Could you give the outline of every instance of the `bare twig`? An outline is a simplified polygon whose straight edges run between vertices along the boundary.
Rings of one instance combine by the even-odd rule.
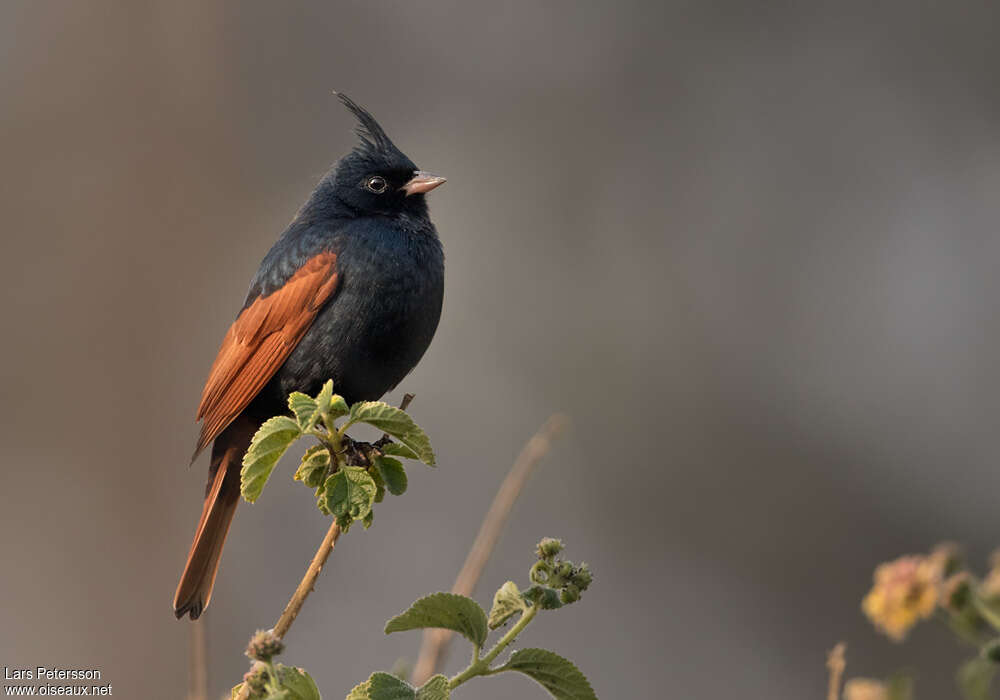
[[[297,588],[278,620],[273,629],[274,635],[280,639],[286,634],[297,617],[306,599],[313,590],[315,583],[335,544],[341,532],[340,526],[334,518],[332,523]],[[247,700],[250,690],[248,685],[244,682],[237,700]]]
[[[399,409],[405,411],[409,406],[412,401],[415,397],[413,393],[405,393],[399,405]],[[384,434],[384,437],[389,438],[388,434]]]
[[[313,590],[315,583],[336,543],[342,530],[334,517],[331,525],[298,586],[275,625],[272,632],[278,639],[282,639],[295,621],[306,599]],[[413,400],[414,395],[406,393],[400,404],[400,409],[405,410]],[[249,686],[244,683],[237,700],[246,700],[249,696]]]
[[[828,700],[837,700],[840,696],[840,690],[842,678],[846,667],[845,653],[847,645],[842,642],[836,645],[829,653],[827,659],[827,668],[829,672],[828,689]]]
[[[334,547],[342,529],[334,518],[332,523],[305,574],[274,627],[273,632],[276,637],[282,639],[296,619],[306,599],[314,588],[314,584]]]
[[[207,700],[208,695],[207,684],[207,651],[205,626],[204,619],[195,621],[190,625],[191,631],[191,642],[190,671],[188,700]]]
[[[569,424],[568,418],[562,414],[553,414],[532,438],[527,442],[502,483],[484,519],[470,551],[452,587],[452,592],[468,596],[473,592],[518,496],[534,468],[550,449],[553,440],[557,438]],[[420,687],[433,675],[444,658],[452,632],[440,629],[425,630],[418,659],[411,675],[412,682]]]

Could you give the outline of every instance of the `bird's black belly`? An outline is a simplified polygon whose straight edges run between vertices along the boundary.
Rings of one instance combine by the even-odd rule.
[[[415,366],[429,346],[439,321],[443,295],[443,266],[426,264],[426,260],[418,257],[388,268],[377,267],[349,260],[340,287],[334,297],[320,312],[309,329],[255,402],[255,408],[273,415],[285,411],[287,395],[292,391],[302,391],[314,395],[329,378],[333,380],[335,393],[342,395],[348,403],[377,399],[397,385]]]

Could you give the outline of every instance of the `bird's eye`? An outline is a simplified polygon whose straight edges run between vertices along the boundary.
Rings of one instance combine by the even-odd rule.
[[[387,189],[388,185],[386,179],[380,176],[372,176],[367,179],[364,184],[365,189],[373,193],[378,194],[384,193]]]

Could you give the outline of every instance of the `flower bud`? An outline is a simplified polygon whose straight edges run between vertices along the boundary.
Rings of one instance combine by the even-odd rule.
[[[258,630],[251,639],[245,653],[250,658],[259,661],[270,661],[273,656],[281,653],[284,649],[284,645],[282,641],[276,637],[272,631],[268,630]]]
[[[533,583],[544,585],[548,582],[552,572],[549,564],[544,560],[538,560],[532,567],[530,571],[530,578]]]
[[[969,604],[972,594],[972,580],[971,575],[967,572],[961,572],[951,576],[944,582],[942,592],[942,605],[953,612],[958,612],[962,610]]]
[[[558,539],[545,537],[539,542],[536,548],[537,556],[541,559],[551,559],[560,553],[564,547],[562,542]]]
[[[556,575],[564,579],[568,579],[572,575],[574,567],[571,562],[565,561],[560,561],[556,567]]]
[[[593,576],[587,564],[583,562],[573,573],[570,578],[571,582],[578,587],[581,591],[585,591],[589,587],[593,580]]]
[[[543,587],[541,596],[539,602],[541,608],[546,610],[559,609],[563,604],[560,599],[559,592],[552,588]]]
[[[268,677],[268,668],[263,662],[257,661],[251,667],[249,671],[243,675],[243,680],[249,689],[251,697],[258,696],[264,692]]]
[[[956,573],[960,570],[962,563],[961,549],[956,543],[944,542],[935,546],[927,557],[927,561],[932,568],[936,569],[935,574],[940,578],[945,578]]]
[[[567,605],[577,601],[580,599],[580,589],[572,583],[565,585],[560,594],[560,599],[563,604]]]

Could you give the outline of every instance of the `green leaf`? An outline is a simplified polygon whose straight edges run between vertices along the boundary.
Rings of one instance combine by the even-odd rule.
[[[369,510],[368,514],[364,516],[362,521],[363,525],[366,530],[370,528],[373,523],[373,510]]]
[[[377,672],[370,677],[370,694],[371,700],[414,700],[416,696],[415,690],[406,682],[387,673]]]
[[[255,434],[252,439],[251,444],[243,458],[241,474],[241,491],[245,500],[252,503],[259,497],[276,463],[292,443],[302,434],[298,424],[288,416],[276,416],[266,421]]]
[[[385,633],[426,628],[443,628],[452,630],[461,634],[478,647],[482,647],[487,637],[486,615],[482,608],[471,598],[455,594],[442,592],[430,595],[418,600],[406,611],[388,621],[385,628]]]
[[[948,615],[947,620],[949,626],[954,633],[963,640],[974,646],[979,644],[981,640],[981,627],[982,619],[972,606],[968,606],[957,612],[952,612]]]
[[[997,668],[996,664],[982,657],[977,657],[966,662],[959,668],[956,679],[963,696],[967,700],[988,700],[990,687]]]
[[[353,688],[347,696],[345,700],[370,700],[370,681],[366,680]]]
[[[516,670],[529,676],[538,682],[557,700],[598,700],[586,677],[568,660],[548,650],[533,648],[516,651],[504,665],[505,669]]]
[[[374,426],[391,436],[410,449],[417,457],[421,461],[430,466],[435,466],[435,457],[428,438],[424,431],[416,425],[410,416],[400,409],[383,402],[368,401],[354,404],[351,408],[350,419],[352,423],[363,422]]]
[[[325,499],[320,496],[317,500],[317,507],[320,512],[326,516],[330,516],[331,512],[326,504]]]
[[[416,693],[416,700],[449,700],[450,696],[450,691],[448,687],[449,680],[446,676],[438,674],[429,679]]]
[[[356,686],[347,697],[346,700],[416,700],[416,691],[407,683],[385,672],[377,672],[372,674],[368,680]]]
[[[304,432],[311,430],[320,416],[320,412],[316,402],[312,397],[300,392],[292,392],[288,398],[288,405],[295,417],[300,429]]]
[[[383,480],[388,491],[394,495],[401,495],[406,491],[408,483],[406,472],[400,461],[389,457],[379,457],[374,460],[381,474]]]
[[[383,455],[390,456],[396,456],[410,459],[419,460],[420,458],[418,454],[404,444],[394,442],[390,442],[379,448]]]
[[[333,393],[333,384],[332,380],[327,380],[323,385],[315,398],[315,402],[320,413],[325,414],[330,411],[331,404]]]
[[[371,466],[367,467],[367,471],[374,481],[376,485],[376,495],[374,501],[376,503],[380,503],[384,500],[385,492],[385,483],[382,474],[377,465],[373,462]]]
[[[348,405],[342,396],[338,395],[332,395],[331,402],[327,414],[333,419],[348,415],[350,412]]]
[[[294,475],[294,479],[299,481],[311,488],[319,487],[325,479],[325,475],[330,465],[330,457],[329,450],[323,445],[314,445],[308,449],[302,458],[301,463]]]
[[[322,700],[319,691],[314,681],[308,673],[301,669],[278,664],[276,669],[279,682],[279,691],[268,696],[268,700]]]
[[[527,609],[527,606],[516,584],[512,581],[507,581],[501,588],[496,591],[491,609],[488,618],[488,625],[490,629],[496,629],[506,622],[512,616]]]
[[[356,467],[346,467],[326,479],[322,496],[328,509],[345,530],[354,519],[364,518],[371,509],[377,488],[375,483],[364,468]]]

